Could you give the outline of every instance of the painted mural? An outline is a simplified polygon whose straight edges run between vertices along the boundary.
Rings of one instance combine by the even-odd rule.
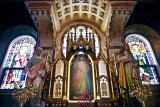
[[[81,54],[77,55],[75,55],[72,61],[71,60],[70,71],[70,100],[76,100],[80,99],[79,96],[81,96],[85,94],[85,92],[89,92],[89,95],[93,96],[93,82],[92,71],[92,67],[91,62],[87,55]],[[89,99],[91,100],[94,98]]]

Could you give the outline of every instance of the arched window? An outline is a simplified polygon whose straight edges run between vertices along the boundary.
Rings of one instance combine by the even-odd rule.
[[[3,72],[4,70],[2,78],[3,77],[0,89],[8,89],[19,88],[23,88],[25,87],[25,83],[27,75],[27,73],[25,69],[24,69],[27,63],[33,55],[34,51],[34,49],[36,42],[34,38],[30,36],[20,36],[16,38],[10,43],[10,44],[7,51],[5,58],[3,62],[3,64],[1,68],[5,68],[3,70]]]
[[[129,45],[130,49],[131,52],[134,58],[138,61],[139,61],[140,66],[139,69],[141,79],[143,84],[159,84],[159,82],[156,70],[156,66],[158,66],[158,64],[153,51],[150,44],[148,40],[142,36],[137,34],[132,34],[130,35],[125,38],[125,42]]]
[[[62,50],[65,57],[66,57],[67,49],[67,38],[73,39],[71,40],[74,42],[76,42],[79,38],[82,32],[83,37],[86,42],[90,42],[91,39],[92,41],[93,37],[95,41],[94,45],[95,43],[95,54],[97,58],[99,51],[100,53],[100,40],[97,34],[92,28],[85,26],[75,26],[77,27],[73,27],[68,30],[65,35],[63,41]],[[83,46],[78,47],[81,48],[83,48]]]

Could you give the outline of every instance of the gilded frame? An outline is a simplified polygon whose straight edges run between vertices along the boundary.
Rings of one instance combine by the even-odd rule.
[[[76,54],[77,55],[79,52],[77,52],[76,53],[72,55],[72,57],[70,58],[70,60],[69,60],[69,65],[68,65],[68,87],[67,88],[69,89],[67,90],[67,99],[69,103],[78,103],[79,101],[84,101],[84,100],[76,100],[74,101],[69,99],[69,96],[70,96],[70,92],[69,92],[70,91],[70,88],[69,87],[70,87],[70,66],[71,66],[71,62]],[[91,57],[89,54],[83,53],[88,56],[88,58],[90,59],[91,62],[91,65],[92,65],[92,76],[93,78],[92,79],[93,79],[93,93],[94,93],[94,99],[92,100],[92,102],[95,102],[96,101],[96,90],[95,90],[95,74],[94,74],[94,63]],[[86,101],[89,102],[89,101]],[[81,52],[81,51],[80,51]]]

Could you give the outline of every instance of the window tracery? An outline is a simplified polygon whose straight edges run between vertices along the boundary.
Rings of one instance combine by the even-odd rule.
[[[82,34],[83,39],[88,43],[92,41],[94,37],[95,52],[96,56],[97,57],[100,51],[100,40],[97,34],[92,28],[84,26],[75,26],[77,27],[73,27],[68,30],[65,35],[63,39],[63,41],[62,50],[65,57],[66,57],[68,44],[67,42],[68,38],[73,42],[76,43],[77,41],[80,37]],[[79,48],[82,48],[83,46],[84,45],[80,45]]]
[[[4,62],[2,68],[4,68],[4,76],[1,85],[0,89],[8,89],[19,88],[23,88],[25,87],[25,83],[27,75],[27,71],[24,69],[27,63],[33,55],[34,49],[34,45],[35,47],[36,42],[34,38],[29,36],[20,36],[16,38],[10,43]]]
[[[139,69],[141,79],[143,84],[159,84],[158,75],[157,77],[156,71],[156,67],[154,66],[158,65],[154,54],[150,45],[150,44],[147,39],[140,35],[136,34],[132,34],[128,36],[127,36],[125,40],[125,42],[129,45],[130,49],[131,52],[134,58],[138,61],[140,66]]]

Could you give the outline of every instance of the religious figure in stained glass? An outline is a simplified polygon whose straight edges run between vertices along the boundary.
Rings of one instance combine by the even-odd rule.
[[[25,68],[27,63],[32,56],[34,51],[34,47],[36,43],[34,39],[34,38],[27,36],[22,36],[17,38],[11,42],[9,47],[8,50],[8,54],[6,56],[6,61],[4,61],[4,68],[7,68],[3,70],[5,71],[4,75],[0,89],[4,89],[23,88],[25,87],[25,83],[27,75],[27,71],[23,68]]]
[[[89,59],[88,60],[86,55],[83,55],[79,54],[81,55],[76,55],[72,61],[70,76],[70,98],[71,100],[75,100],[77,99],[79,95],[83,95],[86,91],[89,91],[91,96],[92,93],[93,95],[93,87],[92,72],[92,65],[89,63],[91,63]]]
[[[155,60],[151,51],[152,51],[148,44],[147,45],[148,41],[146,41],[140,37],[134,35],[126,37],[126,40],[125,40],[128,45],[129,45],[131,53],[132,53],[133,57],[137,60],[138,60],[140,66],[141,65],[145,67],[139,67],[140,76],[142,81],[142,83],[147,84],[159,84],[157,75],[156,74],[156,69],[152,66],[154,66],[156,61]]]

